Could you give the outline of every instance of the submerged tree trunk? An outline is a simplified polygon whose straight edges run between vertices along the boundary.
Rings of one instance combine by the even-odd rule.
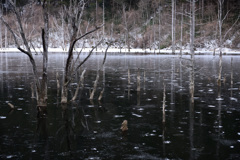
[[[218,74],[218,78],[217,82],[218,86],[221,86],[221,82],[222,72],[222,54],[220,54],[219,57],[219,66],[218,70],[219,70]]]
[[[90,94],[90,98],[88,99],[93,100],[95,92],[96,92],[97,86],[99,79],[100,71],[99,69],[97,73],[96,80],[94,81],[94,85],[93,89]],[[107,52],[109,48],[111,45],[111,43],[109,43],[107,48],[106,48],[104,57],[102,65],[101,64],[101,68],[104,72],[104,67],[107,55]],[[100,101],[103,95],[104,90],[104,86],[103,85],[103,90],[102,90],[98,99]]]
[[[96,77],[96,80],[94,82],[94,86],[92,92],[91,90],[90,98],[88,99],[93,100],[95,92],[96,92],[97,86],[99,79],[99,69]]]
[[[75,101],[77,97],[80,87],[83,89],[84,85],[83,82],[84,84],[83,80],[84,82],[84,75],[86,71],[85,69],[82,73],[78,83],[78,85],[74,95],[71,101]]]
[[[166,122],[165,117],[165,109],[166,97],[165,84],[163,81],[163,99],[162,112],[163,116],[162,121],[164,124]]]
[[[137,92],[140,92],[141,88],[141,81],[140,72],[140,68],[138,68],[137,79]]]
[[[194,103],[194,94],[195,86],[194,75],[195,77],[194,68],[195,68],[194,65],[195,62],[194,57],[191,59],[191,63],[190,76],[190,82],[189,86],[190,94],[191,103]]]

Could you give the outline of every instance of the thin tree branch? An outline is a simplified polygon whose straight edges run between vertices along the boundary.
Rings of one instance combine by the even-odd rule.
[[[102,43],[103,39],[100,41],[99,41],[97,45],[95,45],[89,53],[87,57],[76,67],[76,71],[86,62],[91,55],[94,49],[98,47],[96,46],[98,46]]]
[[[88,35],[103,27],[105,25],[103,24],[100,26],[98,26],[94,29],[90,31],[79,37],[74,40],[73,45],[79,40]]]
[[[237,23],[240,17],[240,14],[239,14],[237,19],[234,23],[225,34],[223,40],[224,41],[228,33],[232,30],[233,26]]]

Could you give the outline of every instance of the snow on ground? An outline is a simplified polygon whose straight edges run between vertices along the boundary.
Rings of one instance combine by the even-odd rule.
[[[159,50],[157,48],[156,50],[152,49],[139,49],[141,48],[130,49],[130,53],[127,48],[122,49],[118,48],[109,48],[108,51],[110,53],[121,53],[144,54],[159,54]],[[222,51],[224,55],[240,55],[240,50],[235,50],[227,48],[223,48]],[[214,53],[214,49],[198,48],[195,52],[195,54],[208,54],[206,55],[212,54]],[[16,48],[0,48],[0,52],[21,52]],[[54,53],[63,52],[67,52],[66,48],[65,50],[61,48],[49,48],[49,52]],[[173,50],[169,49],[161,49],[160,52],[160,54],[171,54]],[[97,51],[95,48],[94,53],[104,53],[106,49],[102,48],[97,48]],[[85,48],[81,51],[84,52],[91,52],[89,51],[93,48]],[[185,49],[181,52],[183,52],[183,54],[189,54],[190,52],[189,50]],[[35,50],[39,53],[43,52],[41,51],[43,50],[38,48]],[[216,54],[219,54],[219,48],[216,48],[215,51]],[[81,50],[81,49],[82,48],[78,48],[73,51],[78,52]],[[180,50],[176,50],[176,54],[180,54]],[[36,51],[32,50],[33,53],[36,53],[34,52]]]

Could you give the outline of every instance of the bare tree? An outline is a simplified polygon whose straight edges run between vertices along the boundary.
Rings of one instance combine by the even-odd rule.
[[[190,53],[193,58],[194,55],[194,48],[195,32],[195,0],[190,0]]]
[[[175,43],[175,34],[176,30],[175,32],[176,28],[176,0],[172,0],[172,53],[175,54],[175,46],[176,48]]]
[[[130,46],[129,33],[129,29],[127,19],[128,19],[127,16],[126,11],[126,7],[125,3],[122,4],[123,18],[124,23],[125,37],[125,45],[126,43],[128,47],[128,51],[130,51]]]
[[[103,19],[102,23],[105,24],[105,5],[104,0],[103,1]],[[105,35],[105,27],[103,25],[103,39]]]
[[[2,48],[2,23],[0,20],[0,48]],[[1,4],[0,9],[0,17],[4,16],[3,15],[3,4]]]
[[[20,34],[20,38],[21,42],[23,42],[25,48],[21,48],[18,38],[16,34],[11,27],[5,20],[1,15],[1,20],[8,29],[12,35],[14,39],[16,47],[23,53],[27,55],[31,63],[34,77],[34,81],[36,86],[38,96],[37,100],[37,104],[39,107],[48,105],[47,104],[47,74],[48,54],[48,33],[49,28],[48,21],[48,7],[49,3],[45,0],[42,3],[43,14],[44,22],[44,26],[42,29],[42,36],[43,56],[43,62],[42,81],[40,82],[38,75],[36,63],[32,53],[30,45],[26,37],[26,34],[23,29],[23,25],[21,17],[19,12],[16,6],[12,1],[13,0],[9,0],[9,4],[11,5],[11,9],[15,15],[16,16],[16,20]]]
[[[62,88],[61,103],[63,104],[68,102],[67,98],[68,96],[68,87],[70,82],[71,82],[73,74],[77,71],[76,70],[80,68],[80,67],[87,59],[85,60],[79,65],[74,69],[75,62],[74,64],[73,61],[73,52],[75,44],[81,39],[90,34],[101,28],[103,25],[97,27],[91,30],[80,36],[78,36],[79,27],[82,20],[82,17],[84,12],[85,6],[87,2],[84,0],[79,1],[75,0],[70,0],[70,3],[68,7],[66,6],[64,6],[66,15],[64,16],[68,17],[68,21],[67,22],[69,26],[70,40],[68,51],[68,55],[67,60],[65,66],[65,70],[63,84]],[[97,44],[91,51],[89,57],[93,51],[99,44]]]
[[[182,8],[181,21],[181,25],[180,38],[180,56],[182,56],[182,50],[183,46],[182,48],[183,42],[183,5],[182,3]]]
[[[221,86],[222,67],[222,52],[223,42],[225,39],[228,33],[232,30],[233,26],[237,23],[240,17],[240,14],[238,14],[238,17],[230,28],[225,32],[224,37],[222,34],[222,29],[223,23],[226,18],[227,17],[229,12],[231,11],[229,9],[223,18],[223,12],[224,0],[218,0],[218,21],[219,37],[219,44],[218,42],[219,50],[219,66],[218,81],[218,85]]]
[[[222,17],[222,13],[224,0],[218,0],[218,18],[219,32],[219,45],[220,49],[219,47],[220,51],[220,56],[222,56],[222,42],[223,44],[222,39],[222,28],[223,22],[227,15],[227,13],[224,18],[223,20]]]
[[[158,13],[158,17],[159,23],[158,21],[159,25],[158,23],[158,28],[159,36],[158,34],[159,38],[158,36],[159,44],[159,53],[160,55],[161,43],[161,5],[159,5]]]
[[[5,45],[4,45],[6,49],[8,46],[8,36],[7,27],[5,27],[5,37],[4,35],[5,41]]]

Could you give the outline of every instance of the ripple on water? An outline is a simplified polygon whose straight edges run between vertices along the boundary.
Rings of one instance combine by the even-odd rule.
[[[170,141],[164,141],[164,144],[170,144],[172,142]]]
[[[100,123],[102,122],[100,121],[95,121],[95,123],[99,124]]]
[[[0,116],[0,119],[6,119],[6,116]]]
[[[100,160],[100,157],[89,157],[86,159],[93,160]]]
[[[114,118],[120,118],[124,117],[124,115],[114,115]]]
[[[24,88],[15,88],[13,89],[20,90],[24,90]]]
[[[230,100],[237,102],[238,102],[238,99],[233,97],[230,97]]]
[[[157,135],[153,133],[152,133],[147,133],[143,135],[146,137],[152,137]]]
[[[208,105],[209,108],[215,108],[215,106],[213,105]]]
[[[227,90],[233,90],[231,91],[235,90],[235,91],[240,89],[236,88],[230,88]]]
[[[224,99],[220,97],[215,99],[218,101],[223,101]]]
[[[18,156],[16,155],[9,155],[5,157],[7,158],[5,159],[10,159],[15,158]]]
[[[132,113],[132,115],[137,117],[140,118],[143,116],[138,114]]]

